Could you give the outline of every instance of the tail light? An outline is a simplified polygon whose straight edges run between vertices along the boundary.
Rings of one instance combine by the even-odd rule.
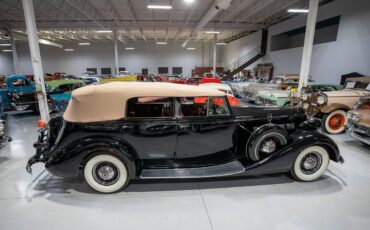
[[[42,128],[46,126],[47,126],[48,122],[44,121],[40,119],[39,118],[37,125],[37,127]]]
[[[51,102],[49,103],[55,103],[56,101],[56,100],[51,98],[49,101]]]
[[[69,104],[68,103],[68,101],[66,100],[62,100],[61,103],[65,105]]]

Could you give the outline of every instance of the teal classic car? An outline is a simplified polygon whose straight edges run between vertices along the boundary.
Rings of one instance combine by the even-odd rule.
[[[80,80],[57,80],[53,81],[50,81],[46,83],[50,87],[50,91],[48,92],[49,102],[49,108],[51,112],[64,112],[66,108],[71,97],[71,91],[78,88],[85,86],[85,85],[84,81]]]
[[[256,95],[255,103],[257,104],[275,106],[282,107],[284,106],[295,105],[299,103],[299,98],[295,97],[295,93],[294,92],[296,88],[295,87],[285,90],[268,90],[258,91]],[[334,84],[328,84],[313,82],[309,82],[307,86],[303,89],[302,93],[302,97],[307,97],[309,94],[319,92],[335,91],[343,89],[343,86]]]

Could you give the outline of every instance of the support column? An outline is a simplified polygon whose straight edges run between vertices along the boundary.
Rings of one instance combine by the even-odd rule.
[[[306,86],[307,85],[310,65],[312,52],[315,29],[317,17],[318,8],[319,4],[319,0],[310,0],[309,5],[309,11],[307,19],[305,35],[303,51],[302,58],[300,74],[300,78],[298,88],[298,97],[300,97],[302,92],[302,88]]]
[[[36,86],[36,92],[38,100],[38,104],[42,122],[48,122],[49,118],[47,99],[44,81],[44,77],[40,52],[37,32],[33,4],[32,0],[22,0],[26,25],[31,56],[31,60],[34,74],[34,78]]]
[[[15,42],[13,35],[12,29],[10,27],[8,28],[10,37],[12,50],[13,62],[15,73],[17,75],[19,75],[19,70],[18,59],[16,47]]]
[[[216,76],[216,71],[217,55],[217,34],[214,34],[214,38],[213,51],[213,75]]]
[[[114,35],[114,44],[115,60],[115,72],[117,75],[119,71],[118,56],[118,49],[117,34],[116,27],[115,25],[114,29],[113,33],[114,31],[113,37]]]

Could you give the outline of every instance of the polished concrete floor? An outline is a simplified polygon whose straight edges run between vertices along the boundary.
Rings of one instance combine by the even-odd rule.
[[[299,183],[284,175],[254,178],[243,178],[223,180],[179,181],[145,181],[132,183],[126,191],[110,195],[97,194],[89,190],[80,180],[62,180],[47,173],[41,164],[35,165],[33,175],[29,175],[25,170],[26,161],[34,152],[32,144],[36,139],[36,116],[25,113],[8,115],[8,132],[14,139],[0,154],[0,229],[47,229],[157,229],[184,229],[189,230],[204,229],[230,229],[234,230],[259,229],[370,229],[370,149],[344,134],[332,137],[340,147],[341,152],[346,161],[343,165],[331,163],[328,171],[319,181],[308,183]]]

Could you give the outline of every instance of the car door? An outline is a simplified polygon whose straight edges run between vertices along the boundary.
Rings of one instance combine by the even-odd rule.
[[[153,97],[142,97],[140,98],[133,98],[128,100],[126,108],[127,111],[126,116],[126,120],[123,122],[121,127],[123,140],[129,143],[135,150],[140,159],[146,160],[161,159],[173,159],[176,148],[177,134],[177,124],[174,115],[174,103],[173,98]]]
[[[177,102],[180,104],[180,117],[178,121],[178,135],[176,155],[176,159],[180,160],[185,159],[194,159],[215,154],[219,154],[223,157],[232,156],[234,144],[233,139],[234,131],[236,127],[235,121],[227,101],[225,97],[194,97],[192,98],[179,98]]]

